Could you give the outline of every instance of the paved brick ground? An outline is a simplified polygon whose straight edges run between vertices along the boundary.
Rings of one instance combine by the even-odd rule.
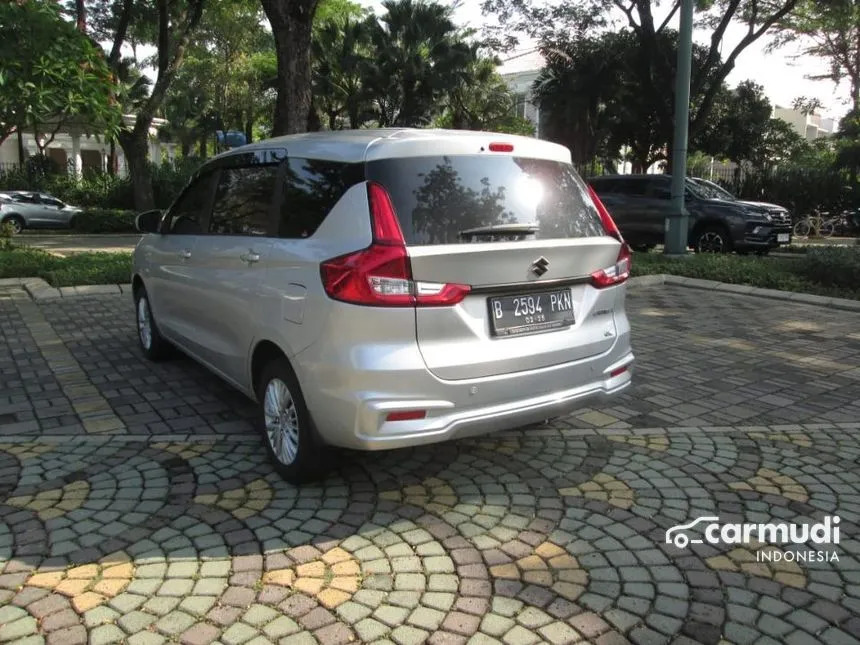
[[[247,420],[252,410],[246,401],[187,360],[154,366],[141,361],[134,344],[130,304],[121,297],[79,298],[38,305],[7,290],[0,299],[0,642],[69,644],[246,643],[506,643],[727,643],[860,644],[860,316],[676,288],[634,291],[629,300],[638,364],[636,389],[612,404],[537,428],[413,451],[340,456],[333,475],[321,485],[295,490],[273,475]],[[812,521],[832,513],[841,516],[838,562],[758,562],[759,543],[741,548],[694,544],[683,550],[664,543],[666,528],[704,515],[720,516],[721,522]]]

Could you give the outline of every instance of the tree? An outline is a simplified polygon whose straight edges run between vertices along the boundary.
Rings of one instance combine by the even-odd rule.
[[[262,0],[262,5],[274,33],[277,64],[277,75],[276,84],[277,96],[272,130],[274,135],[279,135],[303,132],[307,130],[309,117],[312,107],[311,95],[312,79],[310,54],[312,42],[312,30],[315,12],[320,0]]]
[[[661,44],[671,19],[678,11],[681,0],[671,0],[663,21],[658,21],[654,14],[656,3],[651,0],[572,0],[562,3],[543,4],[530,0],[483,0],[484,12],[496,13],[502,26],[495,40],[499,45],[517,42],[513,34],[526,33],[541,40],[545,45],[565,40],[571,34],[580,36],[619,25],[613,24],[612,10],[621,10],[624,23],[635,37],[637,53],[635,63],[642,93],[638,99],[651,106],[658,123],[673,123],[674,98],[673,83],[666,84],[665,79],[674,77],[672,71],[676,58]],[[707,124],[710,113],[727,77],[734,68],[738,58],[744,50],[770,31],[794,9],[800,0],[707,0],[699,3],[699,26],[710,30],[709,44],[703,48],[704,59],[700,65],[694,65],[691,83],[691,96],[699,98],[691,104],[689,137],[693,140]],[[745,25],[745,34],[722,58],[726,31],[733,22]],[[671,132],[667,150],[672,150]]]
[[[180,70],[189,44],[202,16],[204,0],[95,0],[91,6],[90,17],[94,38],[110,44],[107,63],[118,77],[123,63],[121,54],[124,46],[151,43],[157,47],[154,59],[155,80],[147,97],[139,101],[133,125],[119,132],[118,140],[124,151],[132,183],[135,207],[140,210],[148,210],[154,207],[152,176],[148,158],[148,139],[153,120],[162,108],[169,90]],[[138,63],[135,53],[133,63]]]
[[[367,68],[366,83],[376,102],[377,120],[381,126],[403,126],[412,127],[426,125],[440,112],[440,101],[465,78],[472,55],[471,49],[451,19],[451,8],[437,3],[417,0],[386,0],[382,3],[386,12],[372,28],[371,35],[374,51],[374,64]]]
[[[437,121],[437,126],[458,129],[479,130],[510,133],[530,136],[534,134],[534,125],[513,113],[515,97],[497,71],[499,63],[498,59],[484,56],[480,53],[480,47],[476,44],[472,46],[471,59],[464,74],[457,76],[458,82],[448,91],[446,110]]]
[[[838,85],[844,80],[848,80],[850,87],[850,97],[854,111],[860,110],[860,0],[801,0],[795,10],[778,22],[779,33],[771,45],[771,50],[792,43],[802,44],[802,54],[826,60],[830,68],[828,73],[809,76],[815,80],[829,80]]]
[[[774,132],[771,122],[772,105],[765,95],[763,87],[751,81],[743,81],[733,91],[726,88],[718,95],[709,121],[693,143],[693,147],[715,157],[728,159],[738,164],[744,161],[761,160],[761,154],[765,147],[765,138]]]
[[[561,36],[543,44],[541,49],[548,62],[533,87],[550,137],[571,147],[578,163],[585,163],[595,158],[614,159],[620,149],[624,149],[636,172],[643,172],[654,163],[666,159],[673,132],[674,120],[671,115],[672,95],[668,92],[653,96],[647,101],[649,80],[642,76],[640,67],[641,49],[638,38],[632,30],[624,29],[617,32],[604,32],[596,36],[575,33],[571,38]],[[678,43],[677,31],[662,30],[656,42],[658,55],[669,62],[658,69],[657,82],[664,87],[672,87]],[[710,64],[707,48],[693,46],[693,67],[701,77],[710,78],[716,68]],[[691,106],[698,106],[705,98],[701,93],[691,93]]]
[[[369,90],[366,83],[369,66],[373,64],[371,44],[371,35],[375,18],[364,18],[359,16],[334,16],[318,22],[315,31],[313,45],[313,83],[316,106],[325,116],[328,128],[332,130],[342,127],[344,116],[348,119],[349,127],[357,128],[373,116]]]
[[[0,24],[4,25],[3,37],[0,41],[0,60],[5,61],[0,71],[0,144],[16,130],[19,134],[19,161],[24,162],[20,133],[25,128],[32,130],[41,154],[58,132],[72,120],[79,120],[94,130],[111,134],[118,126],[120,116],[111,95],[111,76],[100,49],[63,19],[55,3],[42,0],[28,0],[21,2],[0,4]]]

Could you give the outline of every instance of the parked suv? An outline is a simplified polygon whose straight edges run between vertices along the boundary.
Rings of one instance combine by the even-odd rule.
[[[686,181],[685,205],[689,215],[689,245],[697,252],[755,252],[765,255],[771,248],[791,243],[791,223],[764,208],[755,205],[715,198],[690,177]],[[614,175],[593,178],[589,182],[606,206],[627,241],[635,248],[646,249],[664,242],[666,218],[671,214],[671,175]]]
[[[631,379],[630,327],[623,306],[631,256],[607,212],[574,171],[567,148],[531,138],[462,131],[392,129],[316,133],[283,137],[239,148],[206,162],[166,213],[150,212],[138,216],[138,228],[145,233],[134,252],[133,285],[140,345],[149,359],[160,359],[174,345],[257,401],[268,452],[284,478],[297,483],[320,473],[324,446],[377,450],[436,442],[522,426],[557,416],[627,388]]]
[[[0,195],[0,224],[11,224],[15,233],[19,233],[26,228],[73,228],[75,217],[80,213],[82,209],[64,203],[49,194],[26,191],[2,191]]]

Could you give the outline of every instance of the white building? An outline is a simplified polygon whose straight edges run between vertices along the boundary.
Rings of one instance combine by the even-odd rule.
[[[516,99],[515,107],[516,115],[529,121],[535,126],[536,136],[540,137],[540,111],[533,99],[532,86],[539,75],[544,64],[543,56],[537,51],[526,50],[525,52],[511,55],[499,68],[499,72]]]
[[[83,124],[70,123],[63,126],[48,145],[46,152],[47,156],[59,165],[78,175],[87,169],[108,170],[110,161],[110,142]],[[176,156],[177,144],[159,142],[157,138],[158,130],[167,124],[165,119],[154,118],[149,133],[149,159],[153,160],[173,162]],[[17,133],[7,138],[0,146],[0,168],[12,167],[20,164]],[[24,132],[23,137],[25,153],[28,157],[38,155],[39,151],[35,137],[31,132]],[[116,170],[121,176],[127,172],[127,164],[121,147],[117,144],[115,148],[116,158]],[[125,127],[133,127],[136,117],[132,115],[124,115],[123,120]],[[42,135],[42,141],[48,140],[49,135]]]
[[[825,118],[817,114],[805,114],[799,110],[777,106],[773,111],[773,117],[780,119],[790,124],[799,135],[809,141],[832,134],[836,131],[836,121],[831,118]]]

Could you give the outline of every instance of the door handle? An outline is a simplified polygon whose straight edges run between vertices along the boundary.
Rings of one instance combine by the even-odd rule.
[[[249,251],[249,252],[240,256],[241,260],[248,263],[254,263],[260,261],[260,255],[253,251]]]
[[[183,259],[190,259],[192,254],[190,250],[185,249],[180,252],[180,257]]]

